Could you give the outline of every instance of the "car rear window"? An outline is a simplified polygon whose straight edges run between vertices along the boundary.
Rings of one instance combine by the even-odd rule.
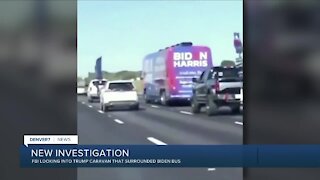
[[[110,83],[109,85],[109,89],[115,91],[130,91],[134,89],[134,88],[133,84],[128,82],[129,83]]]

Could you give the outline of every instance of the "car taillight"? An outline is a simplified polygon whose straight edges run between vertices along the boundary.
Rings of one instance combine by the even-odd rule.
[[[211,87],[217,91],[221,90],[220,89],[219,82],[217,80],[214,85]]]

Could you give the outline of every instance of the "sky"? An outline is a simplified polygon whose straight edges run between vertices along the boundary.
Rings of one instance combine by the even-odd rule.
[[[239,0],[183,1],[153,1],[78,1],[78,76],[82,77],[86,77],[89,72],[94,72],[95,62],[97,58],[102,57],[102,70],[111,72],[115,72],[123,70],[131,70],[136,71],[141,70],[143,58],[148,54],[181,42],[193,42],[194,45],[204,45],[211,48],[213,60],[213,64],[219,64],[223,60],[233,60],[238,56],[235,52],[233,44],[233,32],[239,32],[242,41],[243,27],[243,2]]]

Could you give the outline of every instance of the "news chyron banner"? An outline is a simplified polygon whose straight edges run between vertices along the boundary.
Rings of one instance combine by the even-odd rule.
[[[42,167],[51,168],[72,167],[70,168],[81,167],[207,167],[301,167],[320,167],[320,145],[78,145],[78,135],[24,135],[24,143],[20,149],[20,165],[24,168],[37,168]]]

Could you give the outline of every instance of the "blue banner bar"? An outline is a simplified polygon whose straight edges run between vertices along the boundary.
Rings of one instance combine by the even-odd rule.
[[[20,151],[20,157],[21,167],[113,167],[320,167],[320,145],[168,145],[164,146],[144,145],[31,145],[27,147],[22,145]]]

